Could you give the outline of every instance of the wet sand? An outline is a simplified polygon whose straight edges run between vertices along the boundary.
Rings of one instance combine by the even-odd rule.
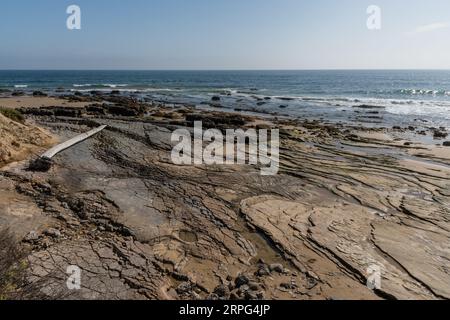
[[[450,218],[450,147],[432,145],[410,140],[407,131],[390,128],[372,130],[314,121],[269,118],[200,110],[187,106],[170,107],[113,95],[85,95],[58,100],[39,109],[30,97],[25,105],[17,105],[31,122],[46,130],[62,141],[100,125],[107,124],[109,128],[97,136],[58,155],[49,172],[31,172],[26,169],[32,157],[20,162],[11,163],[0,171],[0,225],[9,225],[32,251],[29,257],[31,280],[51,274],[55,279],[45,292],[51,297],[65,289],[67,265],[79,265],[83,271],[83,288],[71,297],[86,299],[427,299],[450,299]],[[176,166],[171,161],[171,132],[177,128],[192,128],[192,119],[200,119],[219,129],[263,127],[279,128],[281,144],[279,175],[262,177],[259,168],[252,166]],[[381,271],[381,287],[375,290],[367,288],[368,273],[376,265]]]

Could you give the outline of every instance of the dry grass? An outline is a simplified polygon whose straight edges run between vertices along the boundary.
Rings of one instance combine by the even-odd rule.
[[[17,242],[15,238],[8,229],[2,229],[0,232],[0,300],[37,300],[60,299],[66,298],[61,293],[51,297],[45,294],[43,289],[47,287],[52,278],[50,276],[35,282],[31,283],[27,280],[27,275],[28,263],[26,257],[28,256],[28,252],[23,248],[21,244]]]
[[[1,114],[8,118],[12,120],[20,123],[24,123],[25,119],[21,112],[15,109],[0,107],[0,114]]]
[[[23,273],[26,267],[25,262],[24,264],[26,254],[24,250],[20,247],[8,229],[0,230],[0,300],[14,299],[17,292],[23,281]]]

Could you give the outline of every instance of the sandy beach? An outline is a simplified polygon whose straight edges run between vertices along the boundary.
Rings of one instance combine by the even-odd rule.
[[[174,107],[151,101],[143,102],[119,94],[95,93],[50,97],[13,97],[0,99],[0,106],[19,110],[27,119],[22,125],[1,117],[2,144],[11,144],[16,137],[28,140],[15,146],[17,157],[4,158],[0,175],[0,225],[9,227],[29,250],[27,274],[30,280],[43,279],[47,282],[45,292],[50,298],[59,296],[66,280],[65,270],[68,265],[79,265],[83,271],[83,286],[80,291],[70,292],[71,298],[92,299],[408,299],[449,299],[450,223],[450,147],[443,146],[445,139],[433,140],[433,129],[426,133],[433,143],[411,140],[411,128],[369,128],[324,122],[259,115],[248,115],[216,109],[208,111],[180,105]],[[181,128],[191,128],[196,119],[222,130],[229,128],[276,128],[280,130],[280,172],[274,176],[261,176],[258,167],[248,165],[178,166],[171,162],[171,131]],[[28,171],[29,163],[49,147],[101,125],[109,125],[102,133],[56,156],[49,172]],[[367,286],[373,267],[378,267],[381,275],[381,286],[372,290]],[[9,140],[3,139],[3,132],[9,132]],[[41,140],[32,138],[38,132]]]

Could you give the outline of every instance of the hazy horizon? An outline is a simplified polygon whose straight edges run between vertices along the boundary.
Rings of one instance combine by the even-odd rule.
[[[263,71],[277,71],[281,72],[286,71],[309,71],[307,72],[316,71],[382,71],[450,71],[450,68],[435,69],[431,68],[413,69],[406,68],[400,69],[385,69],[381,68],[363,69],[338,69],[340,68],[332,69],[43,69],[37,68],[35,69],[0,69],[0,71],[65,71],[107,71],[118,72],[122,71],[127,72],[139,71],[144,72],[165,72],[163,71],[172,72],[219,72],[223,71],[228,72],[249,72],[256,71],[254,72]]]

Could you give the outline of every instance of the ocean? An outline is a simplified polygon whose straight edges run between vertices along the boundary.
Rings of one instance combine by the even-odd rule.
[[[450,128],[450,71],[405,70],[401,71],[339,71],[334,71],[0,71],[0,93],[15,90],[29,92],[41,90],[56,94],[78,91],[82,92],[119,90],[124,94],[133,95],[139,98],[171,103],[181,103],[195,105],[200,108],[209,108],[212,96],[220,96],[219,108],[249,112],[259,112],[282,116],[315,119],[322,119],[333,122],[342,122],[365,126],[418,125]]]

